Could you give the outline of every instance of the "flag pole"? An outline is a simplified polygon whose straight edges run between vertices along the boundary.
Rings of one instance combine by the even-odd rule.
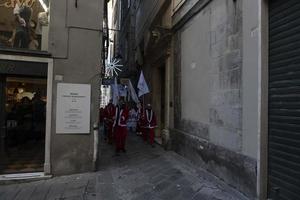
[[[145,112],[145,101],[144,98],[145,100],[144,96],[146,95],[143,95],[143,115]]]

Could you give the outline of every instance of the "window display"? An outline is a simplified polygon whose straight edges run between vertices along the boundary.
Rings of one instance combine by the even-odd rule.
[[[49,15],[48,0],[0,0],[0,48],[14,48],[21,49],[38,50],[47,51]]]

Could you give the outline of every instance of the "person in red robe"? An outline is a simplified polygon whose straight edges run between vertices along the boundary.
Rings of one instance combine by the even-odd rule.
[[[142,123],[143,131],[143,138],[146,143],[149,136],[149,143],[150,143],[152,147],[154,147],[154,143],[155,129],[157,126],[156,117],[154,111],[153,112],[152,107],[149,103],[146,108]]]
[[[102,129],[103,126],[103,133],[105,141],[107,140],[107,131],[105,129],[104,121],[105,109],[101,107],[99,110],[99,132],[99,134]]]
[[[125,103],[121,102],[119,106],[116,106],[115,112],[114,123],[113,125],[115,133],[115,137],[116,155],[118,156],[120,151],[121,151],[125,153],[126,152],[125,143],[126,145],[127,131],[127,125],[128,115],[129,113],[127,108],[126,107]]]
[[[104,116],[105,130],[107,133],[108,143],[111,144],[113,143],[113,126],[115,114],[115,107],[112,102],[112,100],[110,100],[109,104],[105,107]]]

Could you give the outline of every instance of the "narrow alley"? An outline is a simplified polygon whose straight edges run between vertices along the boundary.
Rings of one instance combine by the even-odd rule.
[[[300,33],[300,0],[70,0],[0,0],[0,200],[156,200],[196,199],[203,200],[300,200]]]
[[[119,156],[114,156],[113,148],[105,143],[101,143],[101,153],[98,171],[93,173],[89,173],[59,177],[51,179],[28,183],[24,183],[0,186],[0,200],[78,200],[107,199],[112,200],[116,199],[121,200],[136,200],[183,199],[215,200],[219,199],[226,200],[242,200],[246,198],[210,174],[196,167],[182,157],[173,152],[164,150],[157,144],[154,149],[150,145],[144,144],[140,137],[131,133],[128,138],[127,153],[123,153]]]

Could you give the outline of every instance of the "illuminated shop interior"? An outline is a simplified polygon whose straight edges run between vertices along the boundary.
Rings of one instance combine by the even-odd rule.
[[[22,173],[35,172],[43,172],[45,141],[46,106],[46,101],[47,83],[46,79],[30,77],[19,77],[6,77],[5,82],[5,131],[0,140],[1,144],[0,174]]]
[[[25,50],[46,51],[48,50],[49,10],[49,0],[0,0],[0,48],[11,48]]]

